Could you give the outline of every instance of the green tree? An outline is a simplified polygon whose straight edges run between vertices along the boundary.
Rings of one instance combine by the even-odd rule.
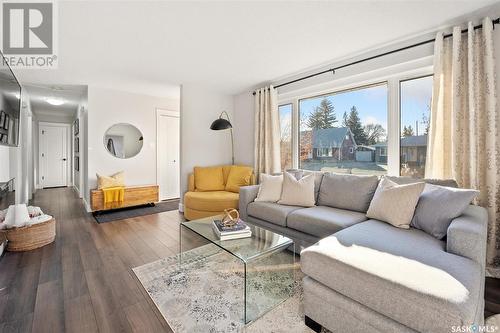
[[[405,125],[403,129],[402,135],[403,137],[407,137],[414,136],[415,134],[413,129],[411,125],[407,126]]]
[[[373,145],[380,142],[384,141],[384,140],[386,136],[386,130],[379,124],[369,124],[365,126],[364,127],[365,134],[367,138],[366,146],[367,145]]]
[[[307,120],[307,126],[312,129],[319,129],[324,128],[324,125],[321,113],[319,111],[317,107],[309,116]]]
[[[427,113],[425,112],[422,113],[422,122],[424,125],[424,135],[428,135],[429,134],[430,124],[430,120],[428,115],[430,115],[431,109],[431,107],[429,103],[427,106]]]
[[[354,137],[356,144],[361,145],[367,145],[367,137],[360,119],[359,113],[354,105],[348,114],[344,114],[344,126],[349,127]]]
[[[325,97],[321,100],[320,105],[316,107],[307,120],[307,124],[309,128],[314,129],[320,129],[333,128],[334,124],[338,122],[336,116],[334,107],[331,101]]]

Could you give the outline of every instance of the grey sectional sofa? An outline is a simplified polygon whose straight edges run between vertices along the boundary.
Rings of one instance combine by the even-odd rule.
[[[378,182],[377,177],[340,176],[323,182],[323,173],[316,172],[316,196],[317,206],[309,208],[286,206],[268,202],[255,202],[259,185],[240,188],[240,215],[245,220],[283,234],[293,239],[303,249],[301,253],[301,268],[306,276],[303,281],[306,324],[317,331],[323,327],[335,332],[451,332],[453,327],[483,323],[485,257],[487,226],[487,214],[485,209],[470,205],[463,215],[453,220],[444,239],[440,240],[418,229],[400,229],[383,222],[366,218],[365,214]],[[437,184],[450,186],[457,185],[452,181],[442,181]],[[409,182],[404,178],[392,178],[398,182]]]

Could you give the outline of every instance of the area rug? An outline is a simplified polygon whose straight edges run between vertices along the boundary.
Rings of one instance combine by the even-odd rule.
[[[292,296],[246,326],[243,321],[243,288],[244,278],[242,265],[232,256],[214,245],[209,244],[176,256],[172,256],[132,269],[137,277],[171,328],[175,333],[188,332],[198,333],[205,332],[217,333],[228,332],[314,332],[304,325],[304,318],[302,301],[303,297],[301,281],[302,276],[298,264],[293,267],[295,280],[291,290],[284,290],[275,287],[280,281],[282,274],[277,274],[275,270],[263,271],[260,275],[249,280],[250,287],[260,292],[259,304],[264,306],[275,297],[282,297],[278,293],[285,292]],[[262,311],[256,308],[251,310]]]
[[[175,210],[177,210],[179,205],[179,200],[174,200],[164,201],[157,203],[153,206],[145,205],[142,206],[125,208],[108,211],[104,211],[97,214],[92,214],[98,223],[112,222],[113,221],[120,220],[158,213]]]

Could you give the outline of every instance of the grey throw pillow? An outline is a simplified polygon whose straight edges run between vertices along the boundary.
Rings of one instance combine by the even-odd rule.
[[[421,195],[418,202],[413,219],[412,218],[411,226],[421,230],[441,240],[447,234],[447,230],[452,220],[462,214],[471,202],[479,193],[479,191],[468,189],[462,189],[426,184],[424,190]]]
[[[318,205],[328,206],[338,208],[361,212],[365,212],[367,211],[378,184],[378,176],[372,176],[357,175],[343,174],[327,173],[323,175],[319,191]]]

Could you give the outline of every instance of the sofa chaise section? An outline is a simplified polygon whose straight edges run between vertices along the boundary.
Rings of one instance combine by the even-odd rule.
[[[447,241],[440,241],[422,231],[412,228],[407,230],[395,228],[383,222],[370,220],[352,226],[322,240],[301,252],[301,268],[307,276],[304,280],[305,315],[327,328],[334,329],[352,326],[351,332],[362,332],[367,326],[378,332],[445,332],[451,330],[452,325],[482,324],[484,304],[484,252],[486,240],[487,215],[483,208],[470,206],[462,216],[454,220],[448,230]]]

